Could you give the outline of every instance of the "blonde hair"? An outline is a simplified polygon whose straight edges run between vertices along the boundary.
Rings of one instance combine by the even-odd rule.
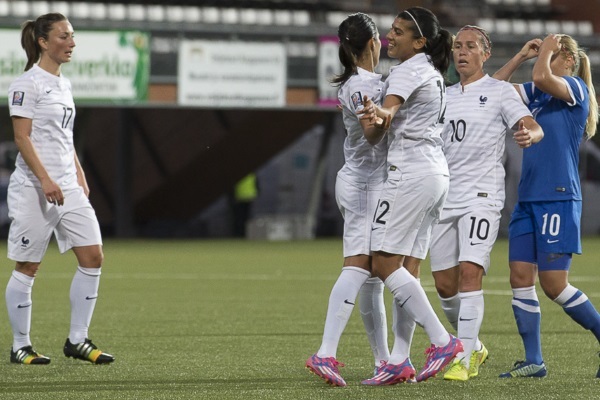
[[[579,48],[577,41],[568,35],[561,35],[560,41],[563,51],[567,53],[573,57],[574,63],[572,74],[580,77],[587,86],[589,95],[589,112],[586,124],[585,130],[588,139],[592,138],[596,133],[598,121],[598,104],[595,89],[592,80],[591,65],[588,57],[584,50]]]

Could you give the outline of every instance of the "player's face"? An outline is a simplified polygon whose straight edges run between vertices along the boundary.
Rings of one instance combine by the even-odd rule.
[[[460,76],[461,82],[468,81],[474,81],[484,76],[483,69],[484,62],[488,59],[490,54],[484,50],[481,35],[473,30],[465,30],[458,33],[453,44],[453,56],[455,67]]]
[[[387,52],[389,57],[397,59],[401,61],[405,61],[415,55],[422,46],[420,42],[424,42],[425,38],[414,39],[415,34],[413,31],[414,23],[400,18],[396,18],[393,23],[391,28],[386,37],[389,43]]]
[[[70,62],[72,53],[75,46],[73,27],[68,21],[60,21],[53,24],[47,39],[40,38],[40,44],[45,51],[45,55],[51,59],[57,64],[60,65],[67,62]]]
[[[563,48],[557,53],[552,56],[550,65],[553,75],[560,76],[568,76],[572,75],[572,70],[574,62],[572,54]]]

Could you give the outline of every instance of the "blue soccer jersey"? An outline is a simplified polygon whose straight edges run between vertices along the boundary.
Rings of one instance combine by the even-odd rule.
[[[581,200],[581,189],[578,171],[579,153],[579,148],[584,132],[589,110],[589,96],[587,87],[580,77],[563,76],[571,95],[573,103],[568,103],[544,93],[531,82],[520,85],[521,94],[535,119],[544,131],[544,139],[537,144],[523,150],[523,156],[522,175],[518,190],[519,201],[538,201]]]

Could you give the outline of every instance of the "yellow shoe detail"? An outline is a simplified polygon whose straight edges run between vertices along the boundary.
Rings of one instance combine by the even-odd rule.
[[[470,361],[469,372],[469,378],[478,376],[480,366],[484,364],[488,357],[488,351],[486,347],[482,344],[482,349],[479,351],[473,351],[471,355]]]
[[[446,380],[463,381],[467,381],[469,378],[469,371],[462,360],[463,359],[457,359],[455,358],[450,366],[448,370],[444,375],[444,379]]]

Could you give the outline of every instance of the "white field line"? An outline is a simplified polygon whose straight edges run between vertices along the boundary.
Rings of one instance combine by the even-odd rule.
[[[278,274],[238,274],[216,273],[143,273],[107,272],[102,274],[101,280],[161,280],[166,281],[170,280],[223,281],[283,281],[287,282],[291,281],[318,282],[328,281],[333,285],[337,276],[332,274],[326,275],[321,274],[313,276],[288,274],[276,273]],[[505,283],[508,287],[508,278],[498,277],[484,277],[484,294],[496,296],[512,296],[512,291],[509,289],[501,290],[487,289],[485,284],[501,284]],[[595,282],[600,281],[600,276],[572,276],[568,279],[571,283],[582,282]],[[73,275],[66,273],[55,273],[49,272],[48,275],[41,273],[40,279],[71,279]],[[428,276],[421,280],[424,290],[429,293],[435,293],[432,277]],[[587,296],[593,298],[600,298],[600,292],[586,292]],[[542,297],[543,295],[538,283],[538,291]]]

